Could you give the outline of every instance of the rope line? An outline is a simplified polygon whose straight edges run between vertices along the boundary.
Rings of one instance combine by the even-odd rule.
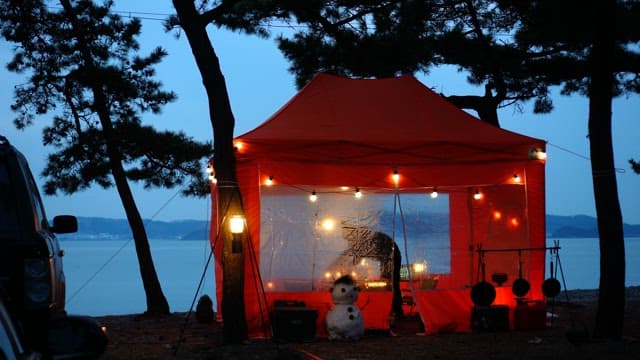
[[[133,240],[133,238],[130,238],[119,248],[96,270],[94,274],[89,277],[66,301],[67,305],[68,304],[72,303],[76,296],[90,284],[116,257],[120,254],[122,250],[130,244]],[[182,191],[183,187],[170,197],[144,224],[145,228],[147,224],[151,221]]]

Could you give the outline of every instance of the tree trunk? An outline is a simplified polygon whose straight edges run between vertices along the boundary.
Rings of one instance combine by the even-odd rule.
[[[596,31],[591,56],[591,81],[589,87],[589,132],[591,161],[595,202],[598,222],[600,253],[600,276],[598,306],[594,334],[596,338],[621,339],[624,320],[625,294],[625,256],[622,218],[618,196],[612,139],[612,102],[614,83],[612,57],[615,47],[613,37],[614,26],[613,17],[614,1],[594,1],[594,22]]]
[[[500,126],[497,111],[497,104],[494,98],[490,98],[486,96],[476,96],[472,95],[466,96],[457,96],[445,96],[446,99],[460,109],[468,109],[475,110],[481,120],[499,128]]]
[[[116,149],[117,148],[111,139],[107,138],[107,150],[109,155],[112,174],[131,229],[135,245],[139,268],[145,292],[147,309],[145,314],[154,315],[170,314],[170,310],[169,305],[164,295],[155,269],[145,228],[129,185],[127,181],[125,172],[120,159],[120,155]]]
[[[105,94],[102,87],[98,81],[94,81],[91,86],[94,99],[94,108],[100,120],[105,140],[110,167],[133,235],[142,280],[145,291],[148,314],[170,314],[169,305],[162,291],[154,266],[144,225],[128,183],[115,137]],[[87,72],[96,79],[102,78],[97,72],[95,64],[86,41],[77,25],[75,12],[69,0],[61,0],[61,4],[68,14],[73,26],[84,63]]]
[[[226,343],[237,343],[246,340],[248,336],[244,302],[244,251],[232,252],[233,238],[226,224],[230,215],[245,215],[237,182],[233,141],[233,132],[235,121],[231,108],[224,77],[217,56],[206,31],[207,22],[202,15],[197,12],[193,0],[172,0],[190,46],[195,60],[202,77],[203,84],[209,100],[209,113],[212,126],[215,150],[214,161],[215,174],[218,181],[218,202],[222,221],[218,226],[222,229],[223,249],[223,298],[221,303],[223,322],[223,335]]]

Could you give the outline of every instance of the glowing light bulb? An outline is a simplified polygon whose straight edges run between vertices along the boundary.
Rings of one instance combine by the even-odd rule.
[[[501,219],[502,217],[502,215],[500,211],[494,211],[493,214],[493,219],[496,220],[496,221]]]
[[[315,191],[313,191],[309,197],[309,200],[312,202],[316,202],[317,200],[317,195]]]
[[[513,181],[516,183],[520,183],[521,181],[521,179],[519,175],[518,174],[514,174],[513,177]]]
[[[434,188],[430,194],[430,196],[433,200],[434,199],[438,197],[438,193],[436,188]]]
[[[272,289],[274,285],[273,286],[273,282],[268,282],[267,284],[267,288]]]
[[[238,141],[234,143],[234,148],[237,150],[242,150],[242,149],[244,145],[241,141]]]
[[[476,191],[473,196],[474,199],[477,200],[478,200],[482,199],[483,195],[479,190],[476,190]]]
[[[209,175],[209,177],[208,177],[210,182],[213,184],[217,184],[217,178],[213,175]]]
[[[394,172],[392,176],[392,178],[395,184],[397,185],[399,181],[400,176],[399,175],[398,171],[396,170],[394,170]]]
[[[362,197],[362,194],[359,188],[356,188],[355,193],[355,195],[354,196],[359,199],[360,198]]]
[[[229,223],[230,231],[234,234],[239,234],[243,232],[244,230],[244,226],[245,220],[243,216],[239,215],[234,215],[229,219]]]
[[[546,152],[545,152],[540,149],[534,148],[533,148],[529,150],[529,159],[536,160],[546,160],[547,156]]]
[[[333,230],[335,227],[335,223],[333,219],[329,218],[323,220],[321,225],[324,230],[329,231]]]
[[[274,177],[270,176],[266,179],[265,184],[266,186],[270,186],[273,185],[273,178]]]

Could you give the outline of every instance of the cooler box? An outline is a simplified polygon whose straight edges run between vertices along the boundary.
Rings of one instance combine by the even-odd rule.
[[[301,302],[283,302],[277,301],[273,304],[275,305],[271,313],[271,320],[273,335],[273,339],[279,341],[291,341],[295,342],[304,341],[314,341],[316,333],[316,322],[318,317],[318,313],[316,309],[308,308]]]

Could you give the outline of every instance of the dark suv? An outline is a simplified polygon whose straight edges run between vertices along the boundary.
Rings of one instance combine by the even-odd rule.
[[[37,187],[25,158],[4,136],[0,135],[0,288],[4,289],[3,295],[10,311],[25,324],[25,331],[45,328],[38,321],[46,321],[59,315],[65,316],[65,280],[62,264],[63,253],[54,233],[71,233],[77,231],[77,220],[75,216],[64,215],[53,217],[53,226],[49,225]]]

